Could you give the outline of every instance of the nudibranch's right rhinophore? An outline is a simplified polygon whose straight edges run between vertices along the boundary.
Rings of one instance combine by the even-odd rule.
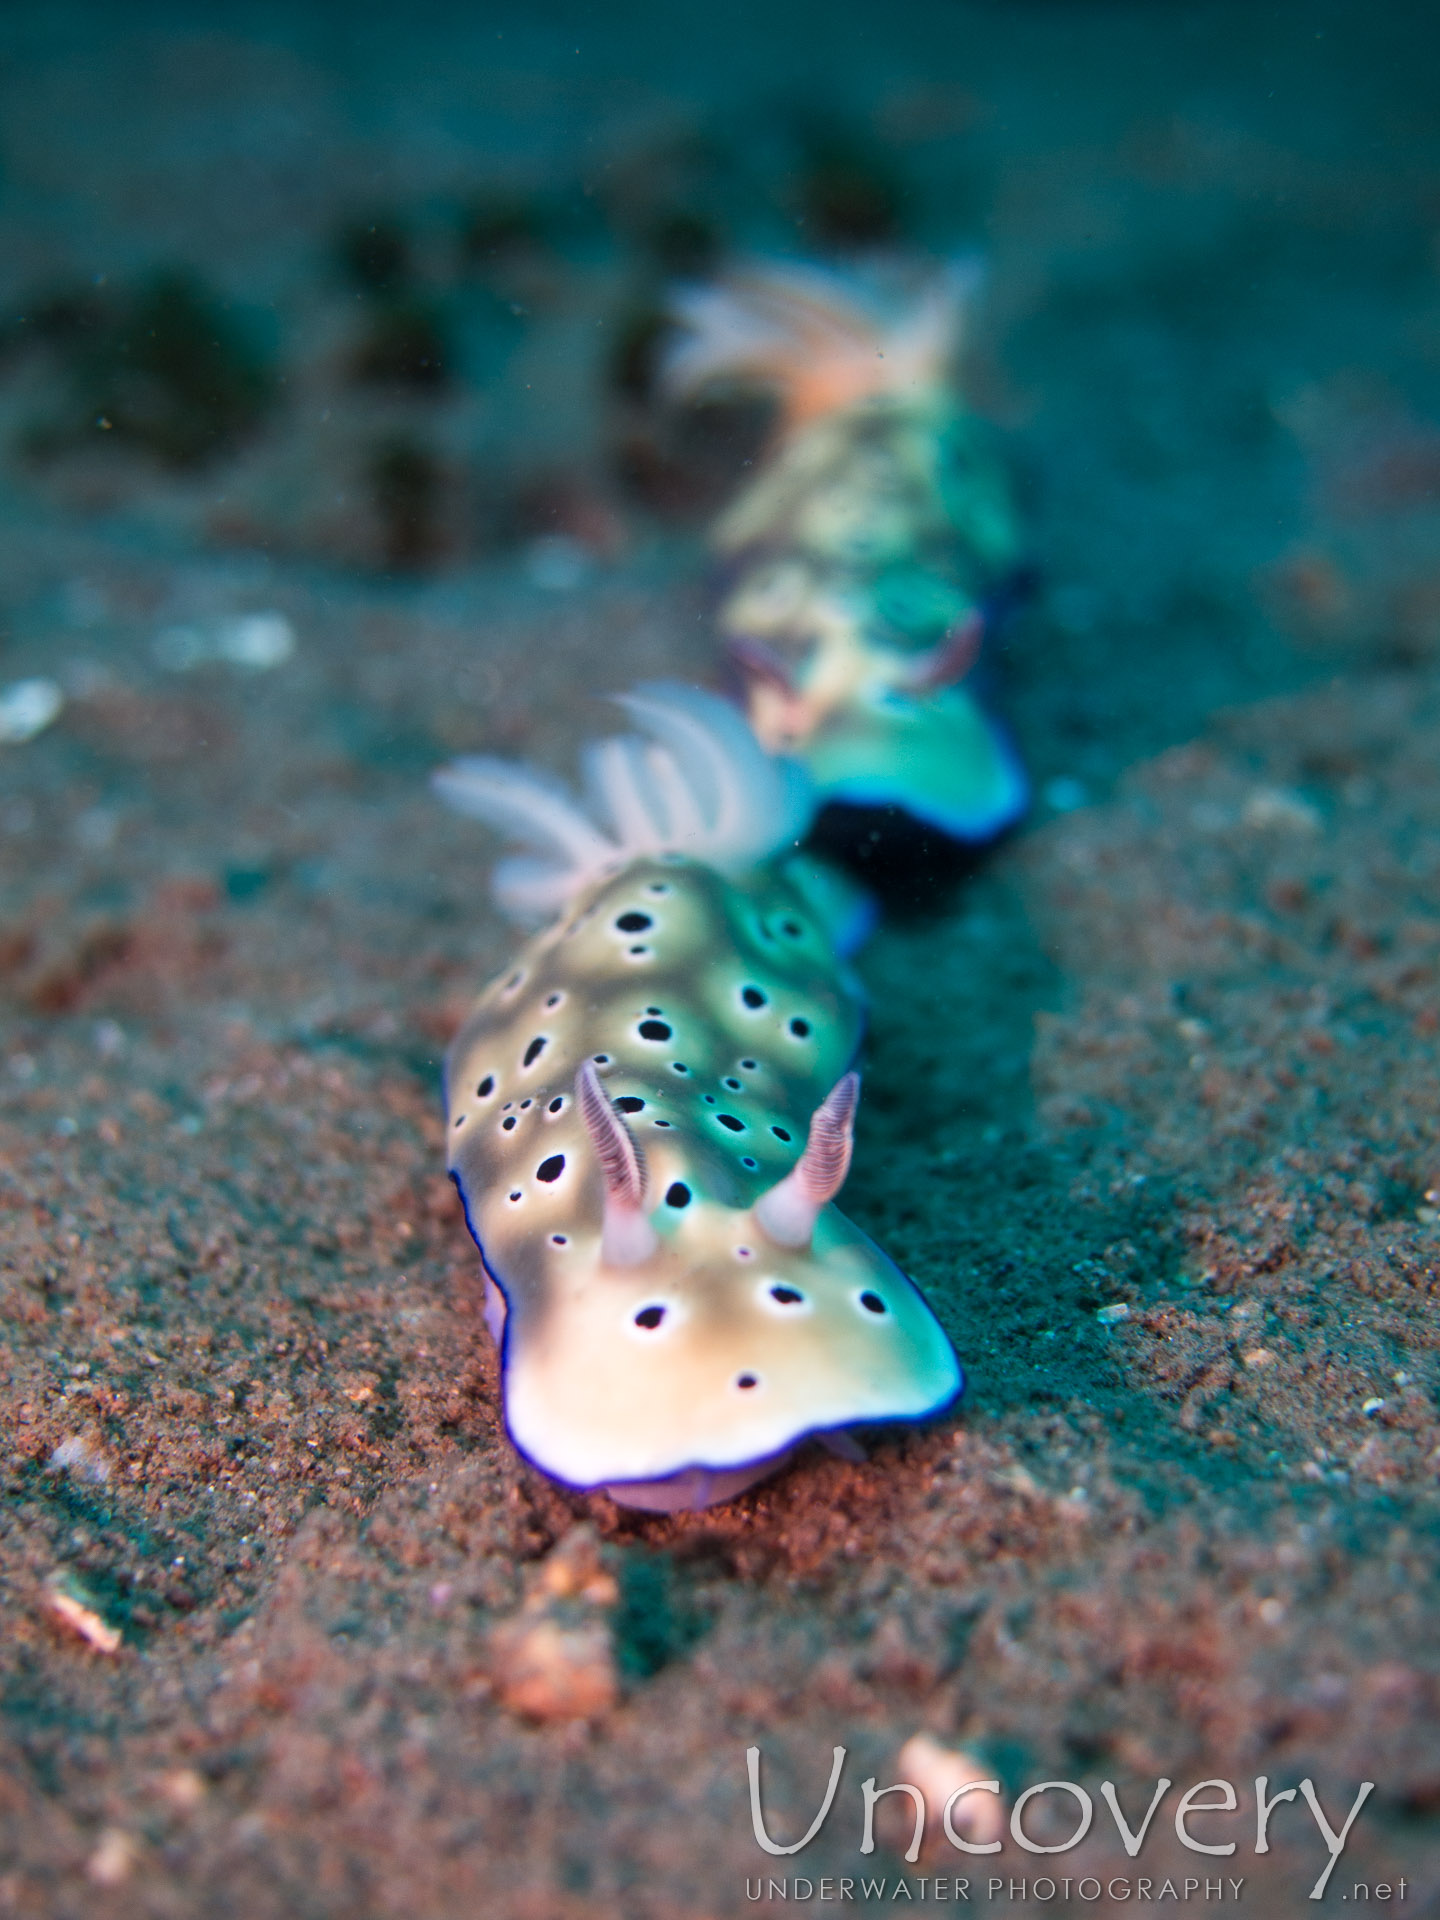
[[[846,1175],[859,1080],[850,1067],[862,1023],[857,990],[834,942],[833,897],[791,853],[810,812],[793,770],[765,757],[739,715],[715,697],[657,687],[624,702],[648,736],[609,740],[590,750],[590,811],[549,780],[497,760],[460,760],[436,776],[442,797],[550,856],[507,863],[495,877],[499,901],[522,919],[556,915],[482,995],[447,1056],[448,1159],[488,1276],[489,1319],[501,1344],[506,1426],[519,1451],[556,1479],[653,1509],[709,1505],[775,1470],[803,1437],[936,1413],[958,1394],[962,1375],[950,1345],[918,1288],[831,1204]]]
[[[954,264],[908,292],[776,262],[676,296],[673,313],[682,330],[664,366],[664,382],[674,396],[690,396],[719,381],[774,390],[783,408],[777,440],[758,477],[723,515],[714,535],[723,581],[717,617],[722,639],[745,683],[748,717],[763,746],[803,762],[822,797],[865,807],[896,807],[962,841],[987,839],[1014,820],[1026,804],[1026,779],[1008,739],[965,684],[989,629],[1021,579],[1019,538],[1006,475],[948,382],[975,270]]]

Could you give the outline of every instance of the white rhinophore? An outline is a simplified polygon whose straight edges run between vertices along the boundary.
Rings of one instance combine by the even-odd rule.
[[[645,1212],[647,1181],[645,1161],[624,1120],[606,1094],[593,1064],[588,1060],[581,1065],[576,1078],[576,1096],[581,1116],[599,1161],[605,1190],[601,1256],[606,1267],[640,1266],[656,1251],[659,1239]]]
[[[810,1244],[821,1209],[837,1195],[848,1173],[853,1144],[853,1129],[860,1088],[860,1075],[853,1071],[845,1074],[812,1116],[806,1148],[791,1172],[757,1201],[753,1211],[764,1232],[779,1245],[796,1249]]]

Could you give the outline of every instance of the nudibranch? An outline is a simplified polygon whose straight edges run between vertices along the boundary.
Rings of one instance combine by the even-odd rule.
[[[691,397],[717,382],[762,387],[777,395],[781,411],[775,442],[757,477],[722,516],[712,540],[721,561],[718,630],[745,686],[748,718],[766,750],[801,760],[824,798],[866,807],[896,807],[960,840],[987,839],[1019,816],[1026,801],[1025,775],[1005,735],[965,685],[987,634],[1023,579],[1017,523],[1005,472],[986,444],[980,423],[961,404],[948,378],[976,271],[956,263],[907,293],[797,265],[774,263],[675,295],[676,338],[661,371],[671,396]]]
[[[850,1069],[862,1026],[858,991],[833,942],[829,899],[791,853],[810,811],[802,777],[763,753],[738,713],[714,696],[657,686],[623,701],[645,735],[606,740],[589,750],[589,808],[540,774],[487,758],[460,759],[435,775],[441,796],[547,857],[512,859],[496,870],[495,896],[518,919],[554,916],[482,995],[451,1046],[446,1065],[449,1161],[487,1277],[487,1317],[500,1344],[506,1428],[520,1453],[559,1482],[667,1511],[728,1498],[781,1465],[803,1438],[937,1413],[959,1393],[962,1376],[952,1347],[918,1288],[832,1204],[848,1170],[859,1077]]]

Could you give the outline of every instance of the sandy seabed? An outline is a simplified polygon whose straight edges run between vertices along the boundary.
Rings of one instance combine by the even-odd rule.
[[[651,1519],[550,1486],[505,1443],[474,1261],[444,1169],[437,1072],[445,1041],[513,938],[486,899],[487,839],[428,797],[427,770],[454,750],[521,752],[565,770],[614,689],[657,674],[714,679],[699,597],[699,516],[658,518],[614,487],[589,333],[627,296],[616,242],[551,276],[505,372],[434,398],[344,397],[344,326],[315,265],[337,220],[368,202],[418,208],[486,165],[560,178],[590,142],[614,164],[746,100],[814,41],[803,7],[690,47],[639,8],[569,74],[562,27],[515,23],[503,57],[447,17],[337,39],[327,14],[235,9],[201,34],[170,15],[39,8],[8,24],[0,232],[10,304],[45,277],[181,257],[282,317],[299,393],[244,450],[191,476],[88,449],[9,472],[0,523],[4,680],[53,673],[67,701],[52,729],[0,752],[0,1615],[0,1914],[586,1919],[947,1906],[1120,1913],[1203,1903],[1298,1915],[1328,1856],[1302,1799],[1278,1807],[1256,1857],[1254,1791],[1311,1782],[1334,1826],[1372,1780],[1326,1898],[1440,1903],[1440,1674],[1436,1654],[1440,1228],[1440,326],[1433,67],[1419,11],[1019,6],[900,12],[879,48],[851,15],[832,28],[824,83],[888,133],[911,166],[972,192],[994,269],[974,382],[1025,477],[1044,577],[995,674],[1040,795],[1031,822],[961,878],[914,869],[861,962],[872,1005],[861,1133],[845,1206],[926,1288],[971,1374],[962,1410],[848,1463],[813,1450],[777,1480],[708,1513]],[[919,1733],[989,1768],[1007,1803],[1046,1779],[1085,1785],[1096,1822],[1073,1852],[962,1861],[943,1840],[907,1867],[903,1819],[861,1857],[862,1779],[888,1784]],[[562,500],[568,545],[534,548],[528,521],[469,550],[444,515],[418,572],[363,571],[381,536],[354,449],[417,422],[459,463]],[[288,621],[296,650],[265,672],[221,657],[183,667],[172,635],[262,611]],[[540,1614],[564,1627],[587,1712],[547,1719],[514,1671]],[[836,1744],[848,1752],[831,1819],[800,1858],[767,1858],[753,1840],[744,1752],[760,1747],[770,1832],[795,1838],[819,1807]],[[1181,1790],[1231,1780],[1241,1810],[1193,1822],[1233,1857],[1187,1852],[1172,1823]],[[1098,1783],[1141,1812],[1162,1775],[1176,1783],[1138,1860],[1122,1849]],[[17,433],[50,376],[3,363],[0,420]],[[1072,1816],[1050,1798],[1029,1830],[1059,1845]]]

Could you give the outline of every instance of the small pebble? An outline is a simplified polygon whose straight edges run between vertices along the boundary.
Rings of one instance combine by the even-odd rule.
[[[208,1790],[204,1777],[193,1768],[181,1767],[165,1772],[156,1783],[157,1792],[176,1812],[187,1813],[194,1811],[206,1798]]]
[[[112,1019],[101,1019],[93,1029],[93,1045],[102,1059],[113,1059],[123,1052],[126,1044],[124,1030]]]
[[[496,1630],[490,1640],[491,1674],[498,1697],[511,1711],[539,1721],[591,1718],[604,1714],[617,1703],[619,1689],[608,1623],[601,1619],[572,1627],[542,1613],[522,1617]]]
[[[599,1534],[588,1524],[582,1523],[573,1527],[541,1562],[536,1594],[558,1598],[579,1598],[597,1606],[611,1606],[618,1598],[618,1584],[601,1562]]]
[[[1243,807],[1242,820],[1247,827],[1260,830],[1270,829],[1311,834],[1319,832],[1323,823],[1319,811],[1301,796],[1289,790],[1276,788],[1260,788],[1251,794]]]
[[[538,1721],[591,1719],[610,1711],[619,1698],[619,1684],[608,1615],[618,1597],[618,1584],[602,1563],[598,1534],[583,1522],[573,1527],[540,1564],[521,1614],[498,1626],[489,1637],[489,1667],[496,1694],[509,1710]]]
[[[1102,1325],[1109,1326],[1128,1319],[1132,1310],[1127,1302],[1114,1302],[1099,1309],[1096,1314],[1097,1321]]]
[[[995,1484],[1008,1490],[1025,1496],[1038,1498],[1042,1496],[1042,1489],[1032,1474],[1024,1466],[1015,1465],[1001,1468],[992,1477]]]
[[[912,1735],[897,1754],[895,1779],[915,1786],[923,1796],[926,1809],[926,1852],[950,1856],[953,1851],[943,1828],[944,1811],[949,1797],[972,1782],[995,1778],[993,1770],[963,1750],[944,1747],[928,1733]],[[1007,1817],[1000,1794],[981,1789],[961,1795],[950,1808],[950,1822],[956,1834],[973,1845],[986,1845],[1004,1835]],[[891,1796],[893,1802],[913,1833],[913,1814],[908,1796]],[[907,1851],[906,1858],[913,1861],[914,1854]]]
[[[1366,1417],[1373,1417],[1382,1411],[1386,1405],[1384,1397],[1372,1396],[1363,1403],[1361,1411]]]
[[[132,1837],[120,1828],[104,1829],[86,1865],[87,1877],[100,1887],[117,1887],[128,1879],[136,1863],[138,1849]]]

